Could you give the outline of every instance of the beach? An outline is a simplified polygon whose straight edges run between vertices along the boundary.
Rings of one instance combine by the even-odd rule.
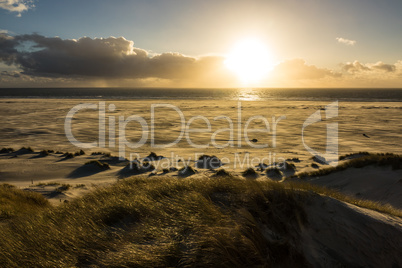
[[[262,100],[175,99],[140,99],[127,100],[105,99],[5,98],[0,100],[1,127],[0,180],[4,187],[15,187],[26,193],[37,193],[46,198],[55,211],[66,209],[78,215],[70,217],[72,226],[86,222],[79,214],[88,214],[90,218],[109,211],[113,217],[111,228],[117,232],[127,232],[120,228],[120,210],[126,211],[122,215],[136,215],[142,206],[134,196],[152,197],[158,191],[152,204],[162,202],[176,204],[171,209],[179,209],[178,202],[184,205],[183,215],[198,215],[203,205],[196,205],[190,196],[183,201],[172,201],[181,196],[181,189],[194,185],[195,196],[203,193],[205,187],[211,187],[210,202],[232,212],[238,224],[245,224],[243,218],[257,223],[254,232],[261,232],[261,236],[275,244],[276,239],[295,239],[300,242],[287,242],[287,250],[295,250],[292,260],[302,266],[326,264],[332,267],[343,264],[376,266],[385,263],[387,267],[402,263],[401,258],[394,254],[400,247],[400,235],[402,231],[402,190],[401,147],[402,133],[401,102],[367,102],[327,100],[316,101],[296,100]],[[289,206],[292,199],[298,200],[291,208],[299,219],[288,221],[294,230],[281,235],[278,226],[265,221],[266,214],[255,215],[251,204],[239,209],[231,203],[242,192],[241,200],[254,200],[254,187],[268,190],[268,196],[287,193],[285,197],[263,201],[282,208]],[[113,249],[123,255],[116,256],[111,253],[90,262],[105,266],[127,261],[133,247],[141,246],[134,237],[129,245]],[[96,207],[97,212],[81,212],[74,207],[81,202],[91,202],[81,208]],[[147,253],[139,253],[133,257],[140,265]],[[388,249],[374,259],[366,256],[381,249]],[[175,218],[169,228],[184,228]],[[229,243],[229,237],[220,237],[222,230],[217,229],[222,243]],[[277,210],[275,218],[291,217]],[[170,232],[158,226],[161,237]],[[160,208],[153,217],[159,217],[165,208]],[[45,225],[38,220],[37,232]],[[153,208],[140,213],[147,217]],[[95,195],[101,195],[94,201],[88,201]],[[252,243],[261,243],[253,235]],[[240,193],[227,196],[234,189]],[[237,253],[241,258],[250,253]],[[147,233],[155,227],[146,227]],[[358,247],[360,253],[352,253]],[[98,254],[96,249],[89,254]],[[171,197],[164,202],[165,195]]]
[[[199,157],[203,155],[213,155],[218,157],[227,171],[239,174],[247,168],[255,168],[261,163],[268,165],[284,162],[288,159],[295,159],[296,173],[316,170],[311,167],[314,152],[325,155],[327,143],[327,124],[336,124],[338,129],[337,137],[338,147],[337,156],[361,152],[402,154],[402,149],[399,143],[402,139],[401,108],[400,102],[337,102],[338,116],[330,119],[325,119],[325,106],[335,102],[321,101],[269,101],[171,100],[136,100],[70,99],[0,99],[1,129],[0,133],[1,147],[18,149],[22,147],[31,147],[34,151],[49,150],[74,153],[82,149],[87,155],[59,162],[61,156],[53,155],[44,158],[24,157],[12,158],[2,155],[1,160],[1,182],[15,184],[23,188],[39,182],[57,181],[67,183],[71,180],[68,175],[85,162],[100,157],[90,155],[95,152],[100,152],[131,161],[144,158],[152,152],[164,158],[153,163],[156,167],[155,173],[161,173],[164,168],[190,166],[194,167]],[[111,171],[74,178],[74,183],[99,183],[103,181],[115,181],[118,173],[125,161],[121,161],[120,166],[112,167]],[[74,140],[83,146],[97,141],[97,145],[90,148],[79,147],[73,144],[66,133],[66,119],[75,106],[89,103],[95,107],[78,109],[71,117],[71,133]],[[303,128],[304,121],[317,111],[322,113],[322,120]],[[131,116],[136,116],[143,121],[126,121]],[[329,167],[331,163],[322,164],[316,163],[322,168]],[[200,174],[208,173],[209,169],[200,169]]]
[[[89,99],[1,99],[1,139],[3,147],[15,147],[30,146],[37,150],[47,149],[73,151],[80,149],[67,139],[65,131],[65,123],[68,112],[79,104],[93,104],[98,106],[94,109],[83,109],[75,113],[71,124],[73,136],[80,142],[87,143],[99,140],[99,108],[101,104],[105,106],[104,138],[106,142],[102,147],[91,148],[88,152],[101,150],[117,155],[119,148],[119,116],[125,120],[130,116],[136,115],[145,121],[145,129],[136,121],[127,124],[125,131],[126,139],[138,148],[132,149],[125,145],[127,153],[147,154],[151,151],[166,155],[172,152],[183,157],[195,153],[217,154],[222,157],[246,152],[260,157],[270,152],[275,153],[282,157],[308,157],[310,153],[303,147],[302,131],[304,131],[305,144],[320,152],[325,153],[326,137],[326,123],[338,123],[339,154],[363,151],[372,152],[387,152],[401,154],[402,150],[399,144],[401,140],[402,128],[400,124],[402,107],[399,102],[338,102],[338,116],[328,120],[322,115],[323,120],[303,129],[303,124],[309,116],[333,102],[331,101],[240,101],[200,100],[132,100],[128,101]],[[109,135],[111,128],[115,133],[115,139]],[[108,111],[108,105],[114,105],[114,111]],[[251,139],[257,139],[258,143],[250,145]],[[247,139],[244,135],[246,127],[249,132]],[[261,133],[253,132],[253,129],[262,129]],[[111,118],[115,121],[113,125],[109,125]],[[205,129],[198,132],[192,131],[194,129]],[[153,120],[153,130],[151,131],[151,120]],[[145,142],[138,142],[144,136]],[[227,118],[216,119],[221,115]],[[260,145],[265,148],[253,148]],[[154,145],[151,144],[151,137],[154,141]],[[215,138],[215,144],[210,141]],[[169,145],[179,139],[175,144]],[[186,127],[191,130],[186,132]]]

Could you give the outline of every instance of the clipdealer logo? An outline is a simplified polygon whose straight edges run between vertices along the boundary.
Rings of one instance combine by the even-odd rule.
[[[277,132],[278,126],[281,121],[286,119],[285,115],[277,117],[273,116],[269,119],[261,115],[255,115],[244,120],[242,116],[242,104],[238,101],[237,110],[237,115],[234,120],[228,116],[220,115],[213,118],[213,122],[218,121],[222,125],[229,126],[212,132],[212,125],[211,120],[206,117],[201,115],[193,116],[187,120],[183,112],[176,106],[164,103],[158,104],[152,104],[150,108],[150,122],[148,123],[143,116],[133,115],[127,117],[107,115],[107,112],[114,112],[117,106],[113,104],[106,105],[106,102],[90,103],[79,104],[73,107],[66,115],[64,126],[66,137],[75,146],[83,149],[94,148],[116,148],[116,140],[120,160],[126,159],[126,148],[137,149],[148,143],[151,148],[166,148],[175,146],[181,141],[185,139],[190,146],[196,149],[218,148],[235,147],[240,148],[244,145],[259,149],[268,148],[276,148],[277,142]],[[311,154],[322,159],[335,167],[338,162],[338,123],[327,123],[326,150],[323,154],[316,151],[306,144],[305,139],[305,128],[313,124],[322,120],[321,111],[317,110],[307,118],[303,124],[301,132],[302,142],[305,149]],[[73,119],[80,111],[90,109],[98,112],[98,140],[91,142],[81,142],[74,137],[72,129]],[[175,141],[163,144],[155,143],[156,117],[157,112],[166,112],[166,108],[180,117],[180,132]],[[126,137],[126,131],[127,125],[132,122],[141,128],[141,136],[137,142],[131,142]],[[249,137],[249,133],[257,133],[264,133],[271,136],[271,143],[262,144],[253,142]],[[338,116],[338,101],[326,105],[325,112],[325,119],[331,119]],[[206,144],[194,143],[191,137],[191,133],[199,133],[210,134],[210,138]],[[229,138],[225,144],[219,143],[217,137],[220,133],[228,132]],[[206,128],[192,128],[193,121],[202,121]],[[264,127],[257,129],[249,127],[255,121],[262,122]],[[106,133],[108,133],[108,141],[106,138]],[[116,131],[116,123],[118,127]]]
[[[320,153],[308,146],[305,142],[305,137],[304,132],[305,128],[315,123],[322,121],[321,110],[318,110],[308,117],[303,124],[302,131],[302,141],[303,145],[308,152],[312,155],[333,166],[337,166],[339,157],[338,148],[338,122],[330,123],[326,124],[327,131],[326,140],[326,151],[324,154]],[[325,106],[325,120],[332,119],[338,117],[338,100],[332,103]]]

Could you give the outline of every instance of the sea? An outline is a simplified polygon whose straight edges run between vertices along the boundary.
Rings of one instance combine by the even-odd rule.
[[[227,100],[254,101],[279,100],[310,101],[332,101],[332,100],[356,102],[402,102],[402,89],[376,88],[344,88],[340,89],[334,88],[266,88],[221,88],[217,89],[211,88],[204,89],[196,88],[182,88],[178,89],[172,88],[0,88],[0,98],[37,98],[60,99],[119,99],[123,100],[138,99],[174,99]]]

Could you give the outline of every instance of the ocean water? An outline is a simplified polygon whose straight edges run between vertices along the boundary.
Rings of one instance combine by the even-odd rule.
[[[67,99],[120,99],[124,100],[139,99],[215,99],[249,101],[280,100],[288,100],[331,101],[335,100],[344,101],[373,102],[402,102],[402,89],[346,89],[326,88],[304,89],[261,88],[241,88],[219,89],[195,89],[149,88],[0,88],[0,98],[44,98]]]

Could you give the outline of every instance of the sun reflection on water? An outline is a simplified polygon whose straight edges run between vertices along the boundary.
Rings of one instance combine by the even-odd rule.
[[[243,89],[239,89],[237,95],[238,93],[238,100],[243,101],[256,101],[261,100],[260,95],[260,93],[258,89],[248,88],[241,88]]]

